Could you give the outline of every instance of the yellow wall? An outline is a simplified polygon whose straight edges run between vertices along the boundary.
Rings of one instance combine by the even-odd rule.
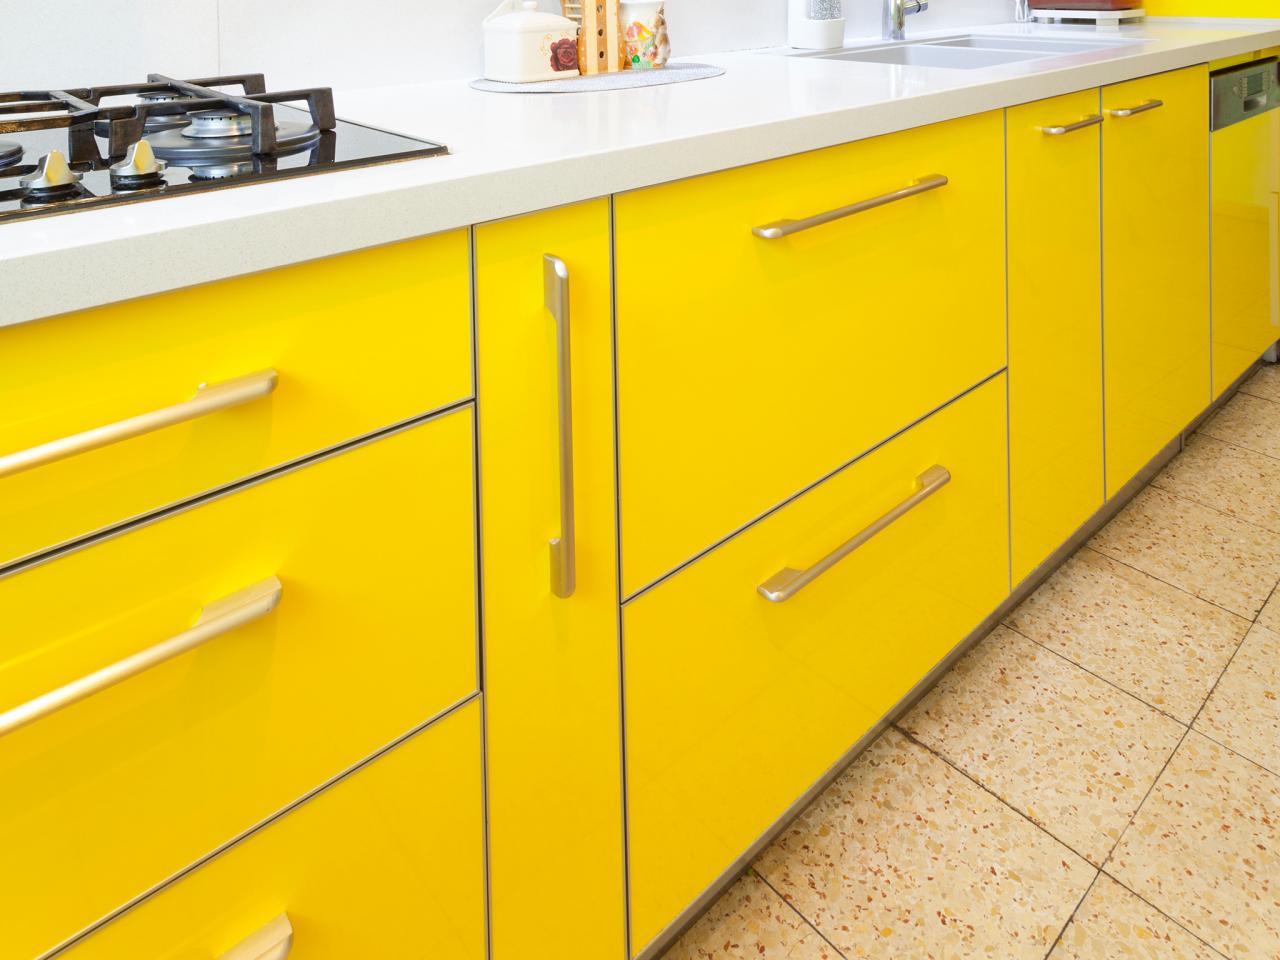
[[[1236,17],[1280,18],[1280,0],[1190,0],[1145,0],[1143,5],[1150,16],[1201,16]]]

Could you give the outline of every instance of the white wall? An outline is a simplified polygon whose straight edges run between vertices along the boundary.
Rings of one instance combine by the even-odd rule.
[[[0,15],[6,27],[0,35],[0,91],[139,81],[150,71],[191,78],[221,73],[266,72],[269,86],[278,90],[307,85],[363,87],[477,75],[481,65],[480,21],[499,0],[58,0],[52,5],[19,0],[0,0]],[[678,55],[785,44],[786,0],[666,0],[674,54]],[[919,30],[1008,20],[1014,0],[932,0],[932,10],[909,21]],[[845,0],[849,36],[866,36],[878,33],[880,0]],[[547,9],[558,9],[558,0],[540,0]]]

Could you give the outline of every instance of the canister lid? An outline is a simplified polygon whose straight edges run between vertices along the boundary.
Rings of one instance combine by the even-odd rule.
[[[484,20],[484,29],[489,32],[504,33],[536,33],[576,31],[577,25],[571,20],[562,16],[540,10],[537,0],[506,0]]]

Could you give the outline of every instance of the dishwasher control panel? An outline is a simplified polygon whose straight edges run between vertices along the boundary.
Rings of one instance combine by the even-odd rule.
[[[1268,58],[1215,72],[1211,76],[1211,130],[1218,130],[1280,106],[1280,62],[1275,58]]]

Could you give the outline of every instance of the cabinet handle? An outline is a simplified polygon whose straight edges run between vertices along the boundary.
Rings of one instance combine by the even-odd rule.
[[[544,257],[544,304],[556,324],[558,399],[559,457],[561,533],[550,541],[552,591],[557,597],[568,598],[574,593],[576,586],[576,547],[573,460],[569,272],[564,260],[547,253]]]
[[[815,564],[804,570],[797,570],[787,566],[758,586],[758,593],[770,602],[781,603],[791,598],[850,554],[950,482],[951,474],[943,466],[935,465],[926,470],[916,478],[916,491]]]
[[[1164,106],[1164,102],[1158,99],[1152,99],[1134,107],[1106,110],[1112,117],[1123,118],[1153,110]]]
[[[843,207],[798,220],[784,219],[753,228],[752,232],[755,236],[768,240],[779,239],[850,216],[905,199],[947,185],[950,180],[945,176],[935,174],[920,178],[909,186]]]
[[[1103,123],[1104,117],[1099,114],[1094,114],[1074,123],[1063,125],[1043,127],[1041,129],[1044,134],[1052,136],[1060,136]]]
[[[272,577],[205,606],[195,624],[188,630],[6,711],[0,713],[0,737],[111,687],[271,612],[279,602],[282,590],[279,579]]]
[[[263,927],[220,956],[219,960],[284,960],[290,952],[293,941],[293,930],[287,913],[282,913],[270,921]]]
[[[241,404],[270,394],[277,386],[278,376],[275,370],[267,370],[211,385],[201,385],[192,399],[13,453],[0,456],[0,478],[122,441]]]

